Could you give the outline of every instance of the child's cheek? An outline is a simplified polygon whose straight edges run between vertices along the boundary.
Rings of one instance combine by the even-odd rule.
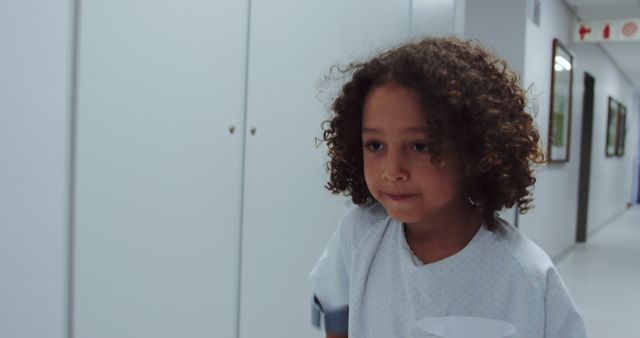
[[[369,191],[373,196],[373,197],[377,199],[376,192],[377,178],[381,175],[378,175],[376,165],[374,161],[365,157],[364,164],[364,176],[366,185]]]

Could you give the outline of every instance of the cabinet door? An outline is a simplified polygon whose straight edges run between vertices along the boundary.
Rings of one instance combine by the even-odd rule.
[[[331,65],[339,62],[342,47],[343,7],[341,0],[311,1],[285,0],[281,1],[251,0],[251,19],[247,128],[256,127],[255,136],[247,132],[242,252],[241,313],[240,338],[287,337],[295,338],[318,337],[319,333],[310,325],[310,309],[312,292],[307,276],[346,207],[344,199],[333,197],[324,187],[327,176],[324,172],[326,157],[326,146],[316,147],[315,138],[322,138],[321,123],[327,117],[322,96],[318,91],[319,83]]]
[[[341,84],[338,80],[326,82],[322,80],[333,64],[344,64],[352,60],[345,57],[360,44],[358,51],[369,50],[396,39],[405,38],[408,30],[409,1],[395,5],[377,0],[373,9],[369,8],[369,2],[360,1],[361,11],[355,10],[358,4],[343,0],[318,1],[314,2],[252,0],[251,19],[247,128],[256,127],[255,135],[247,134],[244,211],[243,224],[240,338],[271,336],[298,338],[322,336],[310,325],[310,299],[312,292],[307,276],[347,208],[346,199],[333,196],[323,188],[328,179],[323,166],[327,158],[325,144],[316,149],[315,137],[322,138],[321,122],[329,116],[326,110],[332,95]]]
[[[112,0],[82,2],[80,21],[77,162],[75,211],[74,336],[79,338],[202,337],[236,337],[237,332],[242,145],[248,6],[247,1],[188,1]],[[234,134],[228,129],[235,124]]]
[[[382,51],[396,46],[404,42],[409,36],[411,21],[411,7],[413,0],[397,0],[393,1],[383,0],[346,0],[346,13],[347,19],[344,33],[345,45],[345,53],[348,60],[355,58],[359,60],[366,59]]]

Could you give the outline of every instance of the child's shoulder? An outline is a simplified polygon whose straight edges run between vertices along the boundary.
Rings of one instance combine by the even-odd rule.
[[[360,205],[356,205],[349,209],[342,219],[339,225],[343,238],[349,238],[353,245],[358,246],[362,242],[368,239],[372,236],[382,234],[389,223],[390,218],[383,206],[375,202]]]
[[[509,254],[513,259],[523,270],[523,272],[531,276],[545,278],[550,269],[554,269],[553,262],[543,249],[524,235],[515,227],[502,219],[499,219],[499,225],[495,231],[498,238],[505,246]]]
[[[349,209],[343,218],[342,223],[352,224],[355,226],[369,225],[374,224],[387,219],[388,215],[386,211],[382,205],[378,203],[374,202],[363,204],[354,206]]]

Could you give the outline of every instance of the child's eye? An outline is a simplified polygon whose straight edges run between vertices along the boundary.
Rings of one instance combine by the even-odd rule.
[[[364,147],[368,150],[372,152],[376,152],[380,150],[382,148],[382,144],[380,142],[376,141],[372,141],[365,143]]]
[[[417,151],[421,153],[428,153],[430,150],[429,146],[425,143],[421,142],[417,142],[412,145],[412,148]]]

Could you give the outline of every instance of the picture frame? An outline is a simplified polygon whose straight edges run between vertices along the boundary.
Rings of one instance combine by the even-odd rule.
[[[618,124],[618,106],[619,104],[613,97],[609,96],[608,99],[607,127],[606,130],[605,157],[612,157],[616,155],[618,138],[617,134]]]
[[[549,116],[548,143],[547,155],[549,163],[568,162],[570,153],[572,97],[573,77],[573,55],[558,39],[554,39],[553,44],[551,84],[551,92]]]
[[[626,132],[626,126],[627,108],[623,104],[619,103],[618,110],[618,124],[617,131],[616,148],[615,155],[619,157],[623,157],[624,155],[625,144]]]

